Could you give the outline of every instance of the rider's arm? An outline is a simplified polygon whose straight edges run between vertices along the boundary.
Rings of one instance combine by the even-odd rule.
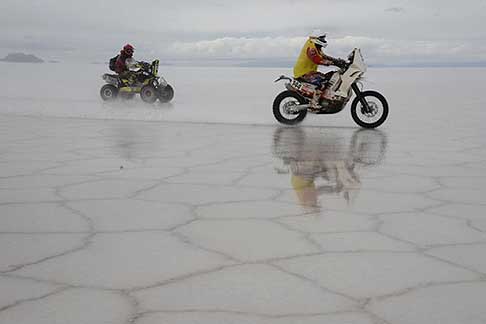
[[[307,50],[307,54],[308,58],[312,60],[315,64],[321,65],[325,65],[327,66],[332,64],[333,62],[330,60],[329,60],[318,52],[315,48],[309,47]]]
[[[335,58],[331,56],[325,55],[323,52],[322,55],[323,56],[325,60],[329,61],[331,63],[328,65],[333,65],[342,68],[346,63],[346,61],[342,59],[338,58]]]
[[[133,58],[129,58],[127,59],[126,59],[125,63],[128,70],[134,70],[139,68],[139,62],[135,61]]]

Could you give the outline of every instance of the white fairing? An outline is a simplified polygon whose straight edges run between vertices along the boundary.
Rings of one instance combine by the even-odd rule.
[[[341,83],[338,89],[335,90],[335,94],[338,96],[345,97],[345,98],[349,96],[350,92],[351,85],[366,72],[367,68],[360,51],[360,49],[355,48],[349,57],[353,56],[353,60],[351,64],[347,70],[341,75]]]

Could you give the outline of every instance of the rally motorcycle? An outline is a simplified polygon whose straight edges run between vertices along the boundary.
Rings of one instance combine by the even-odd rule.
[[[316,86],[298,79],[287,77],[283,75],[278,78],[275,82],[285,80],[289,81],[285,85],[287,90],[280,93],[275,99],[273,105],[273,113],[276,119],[282,124],[293,125],[300,123],[306,116],[308,112],[316,114],[334,114],[343,110],[354,92],[356,96],[351,105],[351,114],[354,121],[360,126],[364,128],[375,128],[383,124],[388,115],[388,104],[384,96],[375,91],[362,91],[358,85],[367,69],[362,56],[360,49],[355,48],[348,57],[348,62],[339,65],[339,70],[327,73],[327,79],[319,101],[320,108],[316,109],[310,107],[310,102],[317,88]]]
[[[158,75],[159,60],[155,60],[151,63],[143,62],[138,62],[137,66],[139,69],[135,72],[136,76],[134,82],[129,83],[129,80],[123,79],[117,74],[105,74],[101,77],[107,83],[101,88],[100,93],[102,100],[109,101],[116,99],[119,95],[121,98],[128,99],[133,98],[136,94],[140,94],[141,99],[145,102],[150,103],[154,103],[157,99],[164,103],[170,102],[174,96],[174,90],[163,77],[159,76]]]

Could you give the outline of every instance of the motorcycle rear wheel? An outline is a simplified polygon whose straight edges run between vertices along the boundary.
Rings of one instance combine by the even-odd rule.
[[[305,118],[307,114],[307,110],[303,110],[295,114],[286,113],[285,109],[294,105],[305,104],[305,99],[297,93],[290,91],[285,91],[277,95],[273,103],[273,112],[274,116],[280,123],[288,125],[295,125],[301,122]]]

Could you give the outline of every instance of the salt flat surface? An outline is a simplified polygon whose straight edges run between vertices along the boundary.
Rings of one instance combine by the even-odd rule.
[[[106,119],[125,119],[129,120],[215,122],[254,124],[276,124],[270,108],[277,93],[284,90],[284,83],[272,83],[280,74],[292,75],[291,69],[280,68],[194,67],[160,66],[160,73],[175,87],[175,98],[171,104],[161,105],[144,105],[139,98],[128,102],[104,103],[99,96],[99,89],[104,83],[100,76],[108,71],[106,65],[65,63],[53,64],[21,64],[0,62],[1,75],[0,80],[0,114],[5,112],[23,115],[48,116]],[[390,117],[384,127],[408,129],[411,123],[427,127],[433,136],[444,136],[436,132],[453,125],[464,132],[475,122],[475,129],[480,130],[477,106],[484,102],[481,97],[484,81],[484,68],[470,69],[466,68],[392,69],[370,68],[365,76],[364,88],[383,92],[392,107]],[[355,126],[350,117],[349,109],[339,114],[325,117],[309,116],[303,125],[336,126]]]
[[[382,91],[391,103],[390,119],[378,130],[361,130],[354,125],[347,111],[327,118],[311,116],[299,127],[279,127],[271,115],[271,101],[280,88],[271,84],[273,77],[285,72],[277,69],[203,68],[162,67],[162,71],[175,86],[177,95],[172,105],[145,105],[138,100],[105,104],[97,97],[103,66],[0,64],[0,265],[0,323],[266,323],[388,323],[399,324],[434,323],[486,323],[486,273],[486,208],[485,191],[486,179],[485,102],[482,93],[484,70],[464,69],[371,69],[369,87]]]

